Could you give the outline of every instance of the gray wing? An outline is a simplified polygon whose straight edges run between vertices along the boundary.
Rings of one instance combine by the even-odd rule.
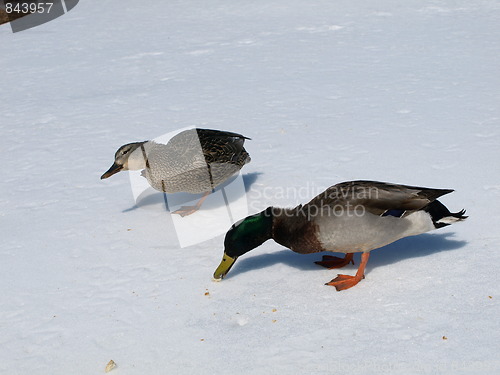
[[[382,182],[361,180],[345,182],[332,186],[316,197],[311,200],[305,207],[310,209],[314,206],[318,209],[353,209],[357,206],[363,206],[366,211],[376,215],[381,215],[388,214],[394,216],[405,216],[412,212],[420,210],[441,196],[449,193],[453,191],[452,189],[438,189],[394,184]]]

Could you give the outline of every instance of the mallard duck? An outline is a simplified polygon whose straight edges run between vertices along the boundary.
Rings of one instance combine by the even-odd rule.
[[[297,253],[306,254],[325,251],[344,253],[344,258],[325,255],[317,264],[332,269],[342,267],[353,262],[353,253],[358,252],[362,253],[360,266],[354,276],[340,274],[325,285],[333,286],[339,291],[353,287],[363,278],[370,251],[384,246],[404,237],[416,235],[466,219],[465,209],[453,214],[436,198],[454,191],[450,189],[436,189],[370,181],[349,181],[332,186],[306,204],[291,209],[271,207],[255,215],[247,217],[232,226],[225,236],[223,259],[213,275],[215,280],[221,280],[227,273],[238,257],[259,246],[270,238]]]
[[[210,192],[223,183],[236,173],[247,163],[251,160],[249,155],[243,146],[245,139],[250,139],[240,134],[223,131],[207,129],[188,129],[171,138],[166,145],[152,141],[136,142],[123,145],[116,151],[114,164],[100,177],[105,179],[123,170],[138,170],[143,169],[142,174],[154,189],[167,193],[185,192],[194,194],[205,193],[195,206],[184,206],[174,212],[183,216],[189,215],[198,210]]]

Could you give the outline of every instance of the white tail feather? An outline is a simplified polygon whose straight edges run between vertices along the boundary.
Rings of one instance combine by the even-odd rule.
[[[444,217],[438,220],[436,223],[451,224],[460,221],[464,220],[463,218],[459,218],[452,216],[446,216],[448,217]]]

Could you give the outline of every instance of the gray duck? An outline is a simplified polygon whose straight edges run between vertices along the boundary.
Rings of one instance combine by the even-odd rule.
[[[197,211],[210,192],[233,176],[246,164],[250,162],[250,157],[244,146],[244,141],[249,138],[237,133],[208,129],[200,129],[196,128],[183,131],[170,139],[167,144],[162,144],[152,141],[136,142],[123,145],[116,151],[114,164],[102,175],[100,179],[105,179],[123,170],[143,170],[141,174],[145,177],[154,189],[167,193],[184,192],[194,194],[204,194],[195,206],[184,206],[173,213],[185,216]]]

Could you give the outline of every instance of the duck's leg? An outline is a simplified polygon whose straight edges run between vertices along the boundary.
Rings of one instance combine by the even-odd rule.
[[[177,210],[171,213],[175,214],[179,214],[182,217],[190,215],[197,211],[201,206],[204,201],[210,193],[211,192],[206,192],[194,206],[182,206]]]
[[[313,263],[315,263],[326,268],[331,269],[340,268],[345,266],[351,263],[354,265],[353,257],[353,253],[346,253],[344,258],[342,258],[334,256],[325,255],[323,256],[321,261],[317,261]]]
[[[339,274],[336,278],[325,284],[326,285],[333,286],[339,291],[350,288],[357,284],[360,280],[364,278],[364,274],[365,268],[369,258],[369,252],[367,252],[362,254],[361,258],[361,262],[355,276],[345,275]]]

